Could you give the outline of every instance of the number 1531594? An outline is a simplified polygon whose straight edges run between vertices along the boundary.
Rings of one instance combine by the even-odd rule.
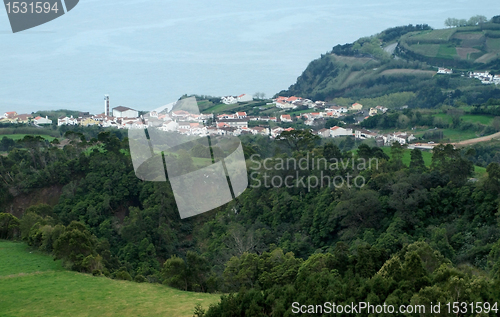
[[[41,14],[45,13],[46,14],[52,12],[57,13],[59,9],[56,2],[53,4],[49,2],[29,2],[31,3],[23,2],[7,2],[5,4],[8,14],[15,13],[13,14],[18,14],[34,13]]]

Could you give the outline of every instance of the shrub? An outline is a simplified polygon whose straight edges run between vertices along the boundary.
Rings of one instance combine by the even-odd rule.
[[[137,275],[134,279],[135,282],[139,283],[143,283],[147,281],[145,277],[144,276],[139,274],[140,275]]]

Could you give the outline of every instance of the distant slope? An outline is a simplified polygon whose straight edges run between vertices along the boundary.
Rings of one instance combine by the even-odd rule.
[[[211,304],[219,301],[220,295],[185,292],[173,289],[162,285],[114,280],[103,277],[95,277],[91,275],[65,271],[59,262],[55,262],[48,256],[29,251],[25,244],[0,240],[0,316],[184,316],[189,317],[193,316],[194,306],[199,303],[206,309]]]
[[[418,92],[423,86],[435,86],[433,79],[438,67],[446,67],[453,68],[457,77],[459,71],[482,70],[489,70],[500,74],[500,23],[485,23],[479,26],[464,27],[434,30],[426,25],[412,25],[392,28],[370,37],[362,38],[353,43],[335,46],[332,51],[311,62],[294,84],[276,95],[295,95],[316,100],[330,100],[337,97],[370,98],[392,93],[406,91]],[[464,81],[458,85],[463,90],[467,90],[469,85],[475,85],[474,81]]]
[[[500,24],[494,23],[484,23],[482,25],[416,32],[409,33],[401,37],[399,41],[398,51],[399,55],[412,58],[432,64],[461,69],[479,69],[486,66],[497,71],[499,70],[498,58],[500,53]]]

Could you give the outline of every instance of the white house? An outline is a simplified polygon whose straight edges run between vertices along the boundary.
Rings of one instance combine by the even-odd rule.
[[[438,70],[437,74],[451,74],[454,72],[450,69],[440,67]]]
[[[225,104],[236,104],[238,101],[238,99],[233,96],[225,96],[221,98],[221,102]]]
[[[281,115],[280,118],[281,122],[292,122],[291,116],[289,115]]]
[[[280,127],[276,127],[271,130],[271,136],[275,138],[279,135],[284,131],[284,129]]]
[[[362,110],[363,107],[364,106],[358,103],[355,103],[348,109],[353,111]]]
[[[246,102],[253,101],[253,97],[247,94],[242,94],[238,96],[237,99],[238,102]]]
[[[498,85],[499,83],[500,85],[500,75],[495,75],[493,78],[493,82]]]
[[[44,117],[41,117],[39,116],[34,119],[34,123],[38,125],[48,124],[52,124],[52,120],[48,119],[47,115],[44,119]]]
[[[275,103],[278,108],[287,110],[288,109],[296,109],[297,107],[297,105],[291,103],[276,101]]]
[[[178,129],[179,125],[177,122],[173,121],[167,121],[169,122],[164,122],[160,130],[165,131],[176,131]]]
[[[323,137],[330,137],[330,130],[325,128],[318,130],[318,136]]]
[[[245,112],[237,112],[236,111],[235,116],[240,119],[245,118],[247,117],[247,113]]]
[[[372,132],[368,130],[362,129],[357,129],[353,132],[355,133],[355,137],[358,139],[376,138],[379,135],[376,133]]]
[[[17,116],[18,115],[17,112],[13,111],[9,112],[4,113],[3,117],[11,119]]]
[[[346,136],[353,135],[352,129],[346,129],[341,127],[335,126],[331,128],[330,129],[330,135],[331,137]]]
[[[257,127],[250,128],[248,129],[251,133],[255,135],[258,134],[265,135],[269,135],[269,129],[264,127],[257,126]]]
[[[113,108],[113,117],[124,118],[135,118],[139,117],[138,112],[139,111],[126,107],[122,106],[118,106],[118,107]]]
[[[77,125],[78,123],[77,119],[75,118],[71,115],[71,117],[69,118],[65,116],[58,118],[58,126],[67,125]]]
[[[222,119],[217,122],[217,124],[219,128],[219,124],[223,124],[221,126],[231,127],[236,128],[244,128],[242,127],[248,128],[248,119]]]

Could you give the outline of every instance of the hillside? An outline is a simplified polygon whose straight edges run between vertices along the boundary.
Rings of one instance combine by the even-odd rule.
[[[5,241],[0,240],[0,307],[0,316],[192,316],[195,304],[200,303],[204,308],[219,301],[219,295],[179,291],[162,285],[115,280],[63,270],[60,261],[55,262],[50,256],[29,250],[25,244]]]
[[[446,89],[459,89],[466,93],[472,90],[476,92],[493,89],[482,85],[479,81],[460,76],[466,72],[477,70],[488,70],[495,74],[500,72],[500,23],[487,22],[480,25],[442,29],[433,29],[427,25],[411,25],[391,28],[372,36],[359,39],[353,43],[335,46],[330,52],[311,62],[294,84],[277,94],[286,96],[295,95],[316,100],[329,100],[340,97],[361,98],[371,98],[399,92],[417,92],[426,87],[440,86],[440,76],[435,76],[439,67],[452,68],[454,73],[445,80],[450,82],[452,87],[439,87]]]

